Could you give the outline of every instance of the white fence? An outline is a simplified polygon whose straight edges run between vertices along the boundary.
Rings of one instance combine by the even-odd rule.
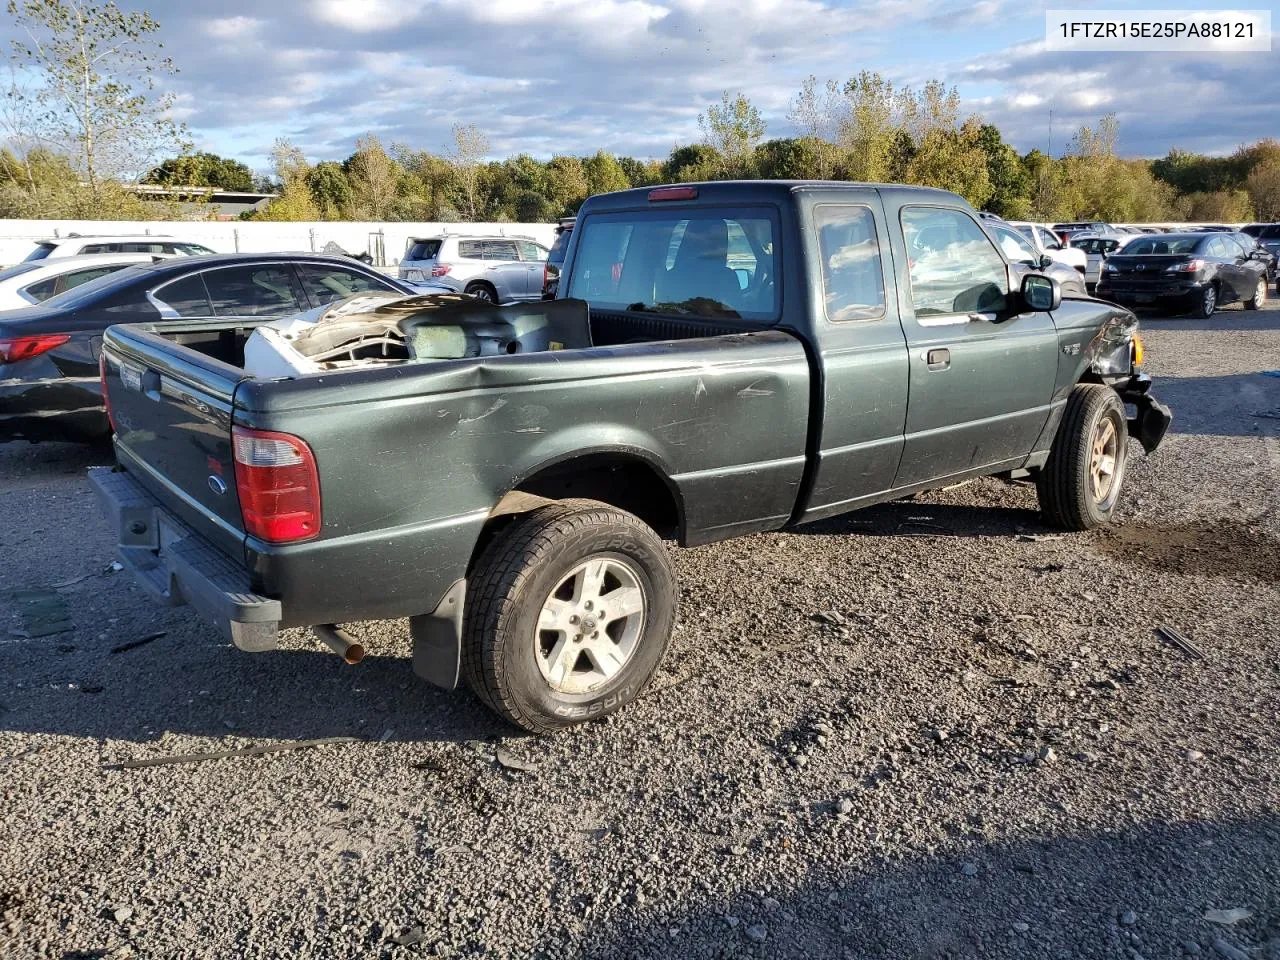
[[[483,223],[365,222],[327,222],[101,221],[0,219],[0,264],[11,264],[24,260],[36,242],[49,238],[97,234],[162,235],[200,243],[220,253],[302,251],[322,252],[332,242],[350,255],[369,254],[382,265],[393,266],[402,258],[409,238],[438,236],[446,232],[457,235],[496,235],[528,237],[549,246],[554,238],[554,224]]]

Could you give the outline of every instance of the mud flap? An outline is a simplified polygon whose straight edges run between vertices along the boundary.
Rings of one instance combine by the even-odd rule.
[[[416,674],[436,686],[451,691],[457,687],[460,675],[462,621],[466,590],[466,580],[455,581],[433,612],[410,618],[413,669]]]

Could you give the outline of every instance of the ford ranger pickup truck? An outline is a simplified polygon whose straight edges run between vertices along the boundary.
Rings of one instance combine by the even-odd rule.
[[[1131,435],[1150,453],[1160,443],[1172,416],[1152,395],[1133,313],[1090,298],[1066,298],[1053,278],[1012,268],[965,201],[946,191],[893,185],[763,181],[688,184],[631,190],[590,198],[579,211],[553,301],[500,307],[461,296],[358,298],[284,321],[226,318],[110,327],[100,361],[118,464],[90,474],[118,534],[120,558],[160,600],[194,605],[243,651],[270,650],[282,628],[311,627],[325,644],[355,661],[362,651],[344,624],[408,617],[415,673],[444,688],[465,682],[497,713],[526,730],[545,733],[614,711],[634,700],[654,673],[668,643],[678,591],[664,538],[688,546],[790,527],[984,474],[1033,479],[1047,521],[1071,531],[1109,522],[1121,494]]]

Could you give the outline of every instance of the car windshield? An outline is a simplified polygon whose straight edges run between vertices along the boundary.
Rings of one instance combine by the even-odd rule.
[[[1193,253],[1199,245],[1206,241],[1204,236],[1166,236],[1153,237],[1143,236],[1127,244],[1121,252],[1125,255],[1181,255]]]
[[[28,262],[40,260],[47,258],[55,248],[55,243],[39,243],[23,261]]]
[[[199,244],[193,243],[178,243],[174,245],[177,250],[187,255],[193,256],[214,254],[216,252],[209,248]]]
[[[411,242],[405,256],[405,260],[417,261],[434,259],[438,256],[441,244],[441,239],[416,239]]]
[[[574,228],[583,233],[578,242],[568,296],[588,300],[594,308],[688,316],[773,322],[778,316],[778,294],[775,255],[776,214],[767,207],[737,209],[645,211],[590,215]]]

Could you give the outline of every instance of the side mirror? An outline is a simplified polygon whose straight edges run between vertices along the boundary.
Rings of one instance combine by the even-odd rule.
[[[1049,312],[1059,308],[1062,300],[1061,286],[1056,279],[1037,274],[1028,274],[1022,280],[1021,295],[1026,308],[1035,312]]]
[[[1054,262],[1053,258],[1047,254],[1041,254],[1038,261],[1038,265],[1040,269],[1048,269]]]

